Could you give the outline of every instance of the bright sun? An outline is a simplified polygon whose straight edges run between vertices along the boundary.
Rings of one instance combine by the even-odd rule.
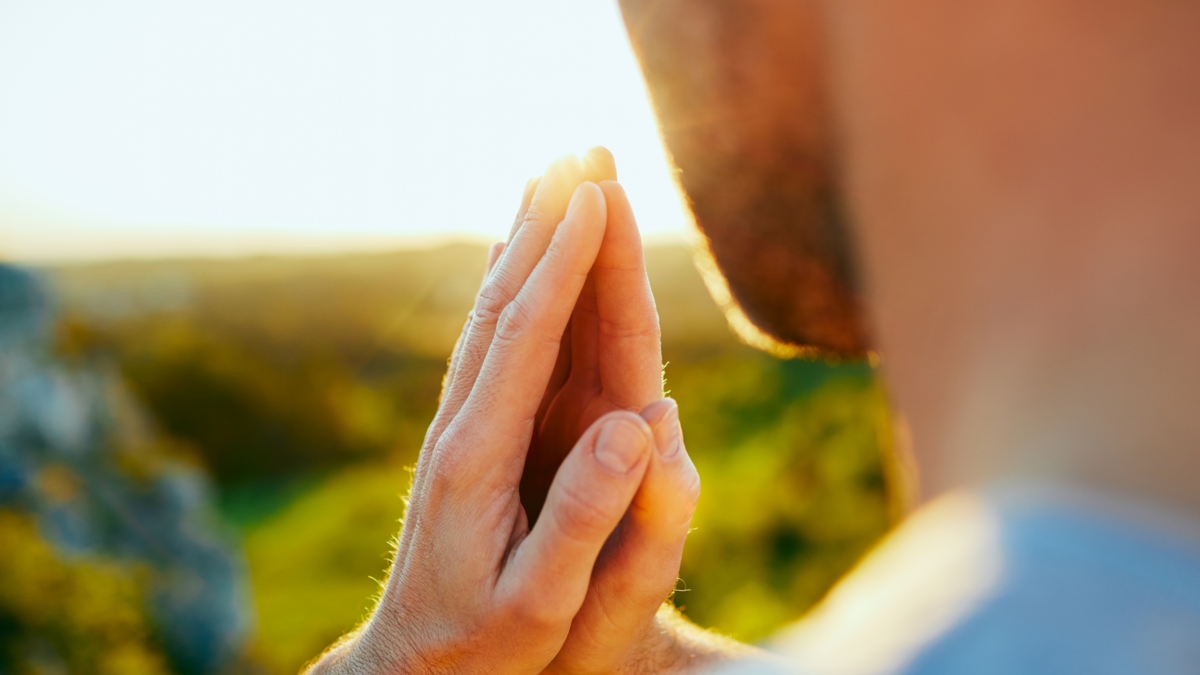
[[[645,233],[682,231],[685,217],[670,177],[643,87],[614,1],[530,0],[511,2],[450,0],[278,1],[214,0],[202,3],[165,3],[148,0],[17,0],[0,4],[0,256],[29,260],[341,249],[393,245],[408,238],[453,235],[503,237],[525,180],[558,155],[602,143],[612,149]]]

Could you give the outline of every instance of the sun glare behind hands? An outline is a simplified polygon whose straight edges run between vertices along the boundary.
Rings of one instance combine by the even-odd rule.
[[[418,238],[462,235],[501,238],[507,231],[524,182],[557,156],[601,143],[612,149],[645,233],[682,231],[685,217],[669,175],[641,79],[614,3],[552,0],[408,2],[253,2],[161,3],[127,0],[100,3],[21,0],[0,4],[0,256],[28,260],[375,248]]]

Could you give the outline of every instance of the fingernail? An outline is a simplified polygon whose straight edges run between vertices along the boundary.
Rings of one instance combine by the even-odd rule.
[[[651,405],[659,409],[652,410],[649,406],[644,414],[649,413],[651,417],[658,417],[653,421],[647,420],[651,425],[654,431],[658,453],[662,459],[668,460],[676,456],[683,446],[681,426],[679,422],[678,411],[678,404],[672,399],[666,398]]]
[[[575,211],[579,204],[582,200],[582,196],[585,186],[590,184],[587,181],[577,186],[568,205],[566,213],[567,217],[571,216]]]
[[[679,426],[679,406],[672,399],[667,399],[672,405],[654,431],[654,436],[659,439],[659,456],[663,459],[670,459],[679,454],[679,449],[683,447],[683,426]]]
[[[649,441],[642,428],[626,420],[617,419],[607,422],[601,429],[596,442],[594,454],[600,464],[613,471],[620,473],[626,473],[637,465],[647,446]]]

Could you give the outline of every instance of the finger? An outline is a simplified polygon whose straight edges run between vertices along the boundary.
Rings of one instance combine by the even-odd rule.
[[[535,418],[534,427],[537,431],[530,445],[521,474],[519,488],[520,500],[525,510],[528,523],[535,523],[540,513],[547,491],[565,454],[551,450],[570,445],[560,446],[556,441],[561,437],[558,428],[564,415],[560,408],[553,417],[547,419],[551,406],[555,405],[559,394],[570,376],[573,348],[571,335],[573,330],[570,322],[563,335],[556,362]],[[556,404],[560,407],[565,403],[560,401]]]
[[[685,448],[676,401],[666,398],[650,404],[641,414],[653,430],[657,452],[635,499],[630,514],[627,534],[631,549],[642,548],[633,545],[636,541],[655,542],[681,551],[700,492],[700,478]]]
[[[517,294],[545,252],[558,224],[563,218],[572,194],[580,180],[582,170],[576,157],[568,156],[552,164],[543,179],[529,181],[518,216],[516,230],[481,288],[464,331],[454,374],[427,436],[426,445],[434,444],[454,418],[470,393],[491,343],[499,315]]]
[[[563,333],[603,238],[606,208],[601,190],[593,183],[580,184],[571,206],[544,255],[517,296],[507,305],[495,325],[494,337],[473,388],[461,410],[462,423],[457,418],[446,431],[446,452],[461,454],[461,458],[445,459],[455,465],[455,481],[476,499],[492,490],[507,490],[517,486],[533,430],[533,423],[558,355]],[[493,275],[493,283],[512,254],[511,248]],[[486,454],[486,460],[474,458]]]
[[[439,398],[439,409],[446,398],[450,385],[454,382],[460,356],[461,346],[471,321],[469,316],[463,332],[456,341],[449,362],[447,372],[443,379],[441,394]],[[489,249],[483,277],[481,284],[481,289],[488,279],[505,247],[505,242],[495,242]],[[419,492],[431,453],[423,450],[419,456],[411,492],[415,494]],[[402,559],[406,555],[412,532],[412,528],[403,528],[397,547],[397,558]],[[530,185],[535,183],[531,180],[527,185],[519,214],[523,214],[527,208],[531,194]],[[434,433],[432,425],[426,440]],[[405,513],[405,520],[409,520],[409,514]]]
[[[471,324],[474,313],[470,313],[462,331],[457,339],[453,348],[446,374],[443,379],[441,394],[439,398],[439,410],[449,394],[449,389],[455,381],[455,376],[462,346]],[[541,178],[533,177],[528,180],[523,190],[521,202],[510,233],[510,237],[526,216],[531,202]],[[476,295],[476,303],[506,245],[505,242],[496,242],[489,248],[485,271],[480,288]],[[441,425],[436,418],[434,423],[427,434],[427,438],[444,427],[444,421]]]
[[[599,366],[605,394],[616,404],[627,409],[639,410],[662,396],[660,331],[657,311],[646,271],[640,236],[632,210],[622,187],[614,182],[604,182],[600,186],[606,198],[608,216],[604,243],[598,255],[594,271],[599,335]]]
[[[589,386],[599,383],[598,355],[598,322],[594,276],[590,276],[574,312],[570,331],[576,346],[572,353],[571,368],[571,376],[577,385]],[[592,182],[615,181],[617,177],[614,157],[604,146],[596,146],[589,149],[582,160],[584,179]]]
[[[551,377],[547,386],[537,413],[537,423],[540,425],[555,397],[567,381],[571,373],[571,365],[573,349],[572,342],[572,326],[570,322],[564,331],[562,341],[559,347],[559,351]]]
[[[466,385],[457,404],[461,404],[476,376],[491,340],[499,314],[516,295],[545,252],[558,225],[562,221],[571,198],[582,177],[582,169],[578,160],[573,156],[567,156],[552,164],[543,178],[530,180],[505,251],[481,288],[472,313],[472,320],[466,341],[470,351],[464,355]]]
[[[592,414],[590,420],[582,423],[592,396],[580,395],[580,387],[586,387],[585,381],[595,381],[593,395],[599,392],[599,382],[595,367],[595,338],[594,311],[588,315],[581,312],[581,305],[587,304],[591,283],[589,274],[564,335],[564,339],[550,384],[538,412],[535,436],[532,440],[521,475],[520,492],[530,523],[535,523],[541,511],[548,491],[560,465],[583,431],[583,425],[595,420],[597,414]],[[561,391],[570,380],[571,394],[559,398]],[[594,308],[594,290],[591,294]]]
[[[502,575],[496,590],[531,614],[550,620],[568,619],[578,611],[587,591],[594,564],[603,546],[626,512],[641,482],[653,449],[652,431],[640,416],[623,410],[603,416],[584,434],[563,463],[550,489],[542,515],[525,540],[519,544]]]
[[[522,202],[516,218],[515,218],[506,241],[510,241],[524,221],[530,204],[542,179],[541,177],[533,177],[528,180],[523,193]]]
[[[485,274],[481,284],[481,289],[491,274],[503,251],[506,245],[506,242],[494,242],[489,250],[487,263],[485,269]]]
[[[699,478],[683,445],[677,406],[672,399],[663,399],[648,406],[641,415],[653,429],[655,452],[648,465],[645,477],[620,528],[619,540],[605,551],[594,570],[588,597],[573,622],[588,626],[586,631],[572,631],[562,649],[570,649],[574,661],[583,660],[596,672],[610,672],[617,664],[608,662],[615,655],[626,654],[626,648],[642,633],[640,629],[651,621],[659,607],[669,596],[675,586],[684,545],[699,493]]]
[[[570,196],[581,178],[582,170],[576,157],[567,156],[551,164],[544,176],[527,182],[515,222],[515,231],[483,283],[461,338],[461,346],[453,363],[453,373],[425,439],[417,464],[410,493],[422,502],[429,502],[430,468],[434,461],[439,441],[469,396],[490,345],[498,316],[517,293],[536,264],[543,256],[555,231],[567,208]],[[398,557],[407,555],[411,537],[410,519],[422,517],[408,508],[397,553]]]
[[[584,180],[598,183],[604,181],[617,181],[617,175],[615,161],[610,151],[602,146],[594,146],[587,151],[582,161],[584,174]]]
[[[491,269],[486,274],[472,310],[456,346],[437,411],[426,434],[415,470],[410,493],[415,496],[426,493],[427,478],[437,443],[468,397],[490,344],[495,318],[523,282],[528,273],[523,271],[529,258],[543,255],[553,230],[565,209],[571,193],[580,178],[582,170],[576,157],[568,156],[556,161],[549,166],[544,176],[527,181],[509,240],[494,263],[489,260]],[[512,260],[504,284],[495,280],[506,260]],[[401,554],[406,552],[408,530],[406,526],[398,550]],[[523,228],[527,236],[517,238],[515,233]]]
[[[453,348],[446,374],[443,379],[441,395],[439,401],[445,398],[447,387],[453,382],[463,337],[468,329],[464,325],[464,331],[459,336]],[[505,242],[495,242],[489,249],[483,277],[481,283],[481,289],[488,279],[505,246]]]
[[[572,315],[571,325],[573,349],[570,374],[573,385],[590,388],[594,386],[598,394],[600,384],[598,330],[597,295],[594,271],[588,277]]]

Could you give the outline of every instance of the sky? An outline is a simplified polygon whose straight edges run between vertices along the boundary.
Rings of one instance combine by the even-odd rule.
[[[0,259],[47,261],[140,257],[371,250],[452,238],[500,239],[507,233],[525,182],[558,156],[603,143],[613,154],[645,236],[672,238],[685,230],[686,214],[667,165],[645,90],[614,0],[286,0],[207,0],[203,2],[148,0],[0,0]]]

